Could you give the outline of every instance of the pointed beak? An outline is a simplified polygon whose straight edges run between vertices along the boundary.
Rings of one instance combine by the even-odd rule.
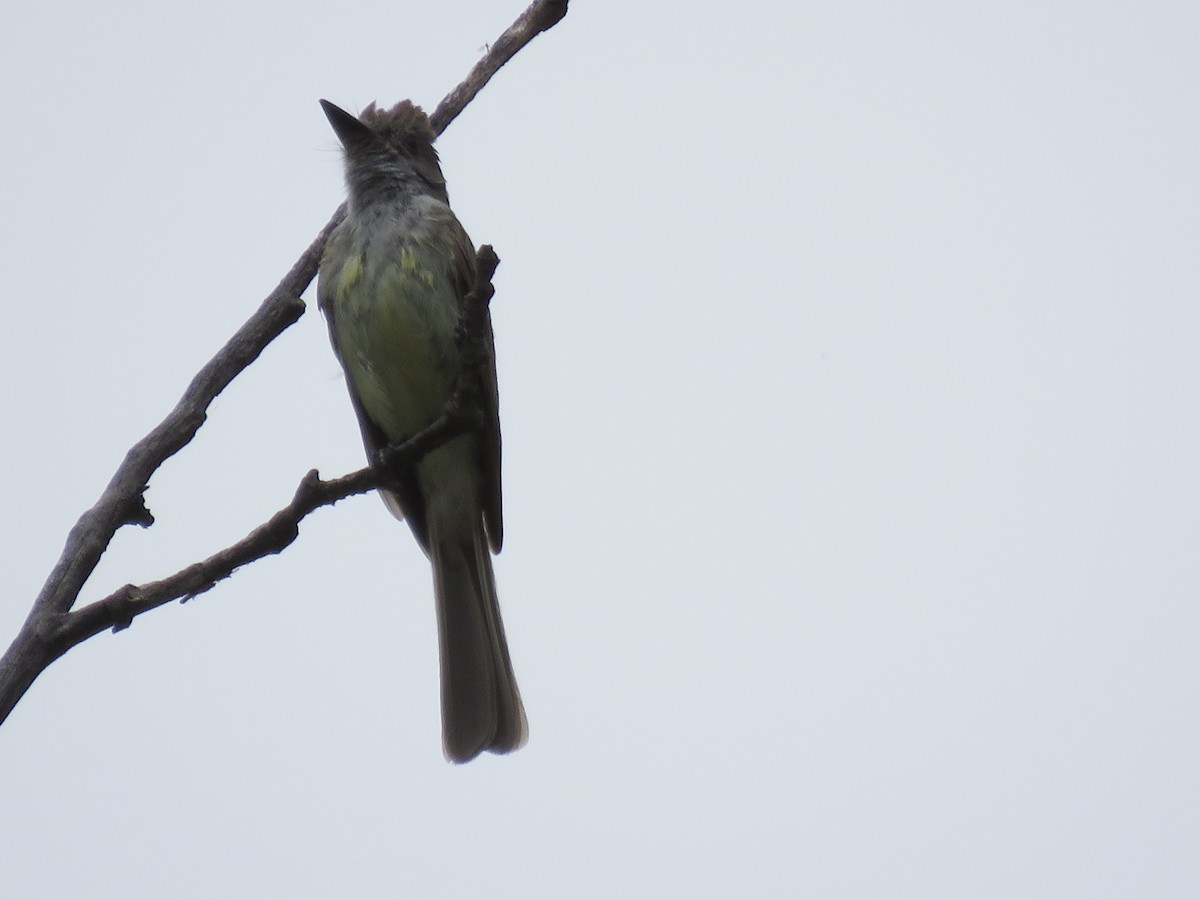
[[[373,131],[357,118],[329,101],[322,99],[320,103],[334,131],[345,148],[349,149],[356,146],[360,146],[373,139]]]

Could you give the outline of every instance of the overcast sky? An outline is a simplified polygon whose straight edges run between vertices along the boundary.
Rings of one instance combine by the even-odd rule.
[[[502,400],[506,542],[496,576],[532,737],[520,753],[453,768],[441,757],[434,614],[428,562],[375,497],[359,497],[310,517],[297,544],[184,606],[167,606],[74,649],[41,677],[0,731],[0,891],[7,899],[465,897],[1192,898],[1200,895],[1200,442],[1196,398],[1200,382],[1200,8],[1193,3],[959,2],[576,3],[567,18],[513,61],[438,142],[454,206],[470,235],[502,256],[493,305]],[[78,515],[96,500],[126,450],[169,411],[190,378],[272,289],[344,196],[338,146],[316,100],[354,109],[409,97],[431,109],[520,11],[523,1],[149,4],[77,2],[0,5],[0,245],[6,313],[0,341],[5,499],[0,644],[15,634]],[[310,311],[217,401],[198,439],[155,475],[147,498],[158,524],[120,533],[84,598],[162,576],[234,540],[286,502],[309,467],[333,477],[363,464],[357,428],[310,289]]]

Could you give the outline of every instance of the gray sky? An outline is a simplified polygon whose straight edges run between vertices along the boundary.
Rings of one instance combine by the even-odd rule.
[[[568,18],[514,61],[439,141],[454,207],[474,239],[500,252],[495,315],[505,444],[506,543],[496,573],[532,735],[521,753],[451,768],[440,756],[435,628],[428,566],[404,527],[370,496],[313,515],[296,545],[183,607],[168,606],[74,650],[44,674],[0,731],[0,840],[5,898],[442,897],[1194,898],[1200,890],[1199,454],[1200,219],[1199,7],[1182,3],[575,3]],[[98,496],[126,449],[166,413],[192,375],[274,286],[342,198],[340,157],[317,98],[351,108],[410,97],[431,109],[520,10],[519,2],[280,4],[244,0],[190,5],[11,3],[0,9],[0,71],[7,135],[0,143],[0,229],[7,314],[0,342],[7,531],[0,641],[13,636],[77,516]],[[306,469],[336,476],[363,464],[353,416],[315,304],[218,402],[199,438],[154,477],[148,499],[159,524],[120,533],[85,596],[161,576],[234,540],[286,502]]]

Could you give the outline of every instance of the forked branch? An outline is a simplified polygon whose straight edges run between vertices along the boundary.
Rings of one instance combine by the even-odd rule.
[[[295,539],[300,520],[317,508],[384,485],[384,476],[371,467],[331,481],[321,481],[314,470],[304,477],[291,503],[236,544],[165,579],[139,586],[127,585],[109,597],[72,612],[81,591],[120,527],[132,524],[148,527],[155,521],[145,501],[145,489],[160,466],[192,440],[204,422],[211,402],[306,310],[301,295],[315,277],[327,237],[345,214],[341,206],[283,279],[249,319],[195,376],[176,406],[159,425],[130,449],[97,502],[79,518],[18,635],[0,660],[0,723],[4,720],[40,673],[71,647],[104,630],[126,628],[135,616],[173,600],[203,593],[245,563],[282,550]],[[567,0],[535,0],[489,49],[465,80],[441,102],[430,119],[437,134],[441,133],[507,61],[541,32],[553,26],[567,13]],[[385,453],[418,457],[471,426],[478,414],[464,400],[462,383],[439,420],[404,444],[386,449]],[[473,339],[469,310],[491,299],[490,278],[498,262],[488,246],[480,249],[477,283],[463,314],[466,341]]]

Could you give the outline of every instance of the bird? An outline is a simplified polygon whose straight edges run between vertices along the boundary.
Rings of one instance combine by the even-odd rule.
[[[464,298],[475,282],[475,247],[451,208],[429,118],[408,99],[386,110],[370,104],[357,117],[326,100],[319,101],[342,147],[347,198],[345,218],[330,232],[319,267],[318,302],[326,320],[333,350],[341,365],[369,460],[385,447],[406,440],[436,420],[454,391],[460,368],[456,331]],[[525,745],[528,721],[514,674],[500,611],[491,556],[502,546],[501,449],[494,343],[490,315],[485,318],[487,351],[476,393],[482,400],[484,426],[450,439],[415,462],[396,464],[380,493],[389,511],[406,522],[431,563],[438,625],[443,752],[452,763],[468,762],[484,751],[503,755]]]

